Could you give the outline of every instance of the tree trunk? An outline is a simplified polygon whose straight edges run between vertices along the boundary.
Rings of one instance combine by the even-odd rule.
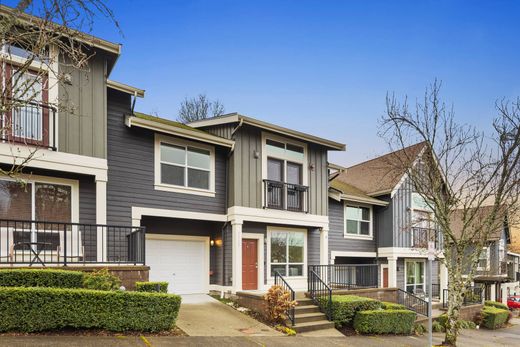
[[[459,266],[455,266],[449,279],[448,294],[448,306],[446,327],[444,345],[449,346],[456,346],[459,332],[459,326],[457,323],[463,302],[463,299],[465,284],[462,278],[462,272]]]

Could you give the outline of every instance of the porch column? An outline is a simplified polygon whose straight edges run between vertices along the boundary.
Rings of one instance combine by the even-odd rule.
[[[329,264],[328,245],[328,235],[329,231],[328,227],[322,227],[320,231],[320,265],[327,265]]]
[[[448,288],[448,271],[446,266],[443,261],[439,261],[439,274],[440,298],[440,302],[444,302],[444,290]]]
[[[496,284],[492,283],[494,284],[490,285],[490,300],[495,301],[496,301]]]
[[[107,219],[107,180],[100,180],[96,179],[96,224],[106,225]],[[106,261],[106,239],[107,235],[106,234],[107,230],[103,227],[97,227],[97,261],[102,262]]]
[[[240,220],[235,220],[231,222],[232,228],[232,282],[233,292],[236,292],[242,290],[242,230],[243,222]]]
[[[388,262],[388,284],[390,288],[396,288],[397,286],[397,257],[389,257],[387,258]]]

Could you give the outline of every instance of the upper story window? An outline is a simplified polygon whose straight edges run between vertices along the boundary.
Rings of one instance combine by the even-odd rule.
[[[345,237],[364,238],[372,238],[372,208],[364,206],[359,206],[345,205]]]
[[[214,151],[213,147],[178,139],[169,138],[164,136],[156,135],[156,180],[155,185],[156,189],[188,193],[207,195],[214,195]]]

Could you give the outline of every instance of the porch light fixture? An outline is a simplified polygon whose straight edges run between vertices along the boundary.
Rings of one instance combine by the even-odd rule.
[[[215,244],[215,242],[212,238],[210,241],[210,246],[214,246]]]

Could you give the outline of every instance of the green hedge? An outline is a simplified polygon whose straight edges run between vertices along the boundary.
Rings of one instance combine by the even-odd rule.
[[[502,309],[487,305],[482,310],[482,325],[489,329],[496,329],[501,327],[505,325],[508,320],[509,316],[509,310]]]
[[[355,315],[359,311],[373,310],[380,309],[382,306],[381,302],[369,298],[351,295],[332,295],[332,314],[333,320],[338,328],[347,325],[351,325]],[[327,310],[328,308],[328,300],[322,298],[322,303]]]
[[[0,287],[46,287],[69,288],[82,288],[83,285],[84,273],[80,271],[71,271],[47,269],[4,269],[0,271]]]
[[[143,292],[154,292],[167,293],[168,291],[168,282],[137,282],[136,281],[135,286],[136,291]]]
[[[495,307],[496,308],[508,310],[509,309],[507,305],[503,304],[503,303],[490,300],[486,301],[485,301],[484,305],[487,306]]]
[[[416,315],[413,311],[407,310],[369,310],[367,311],[360,311],[356,313],[354,320],[354,328],[358,333],[365,334],[411,334],[413,330],[416,317]]]
[[[145,293],[118,291],[101,291],[82,289],[38,288],[3,287],[0,291],[0,331],[12,331],[31,332],[60,329],[68,327],[75,328],[97,328],[112,331],[148,331],[153,332],[171,329],[174,325],[177,317],[181,301],[180,297],[176,295],[155,293]]]
[[[382,306],[383,309],[388,310],[404,310],[407,308],[403,305],[391,302],[381,302]]]

